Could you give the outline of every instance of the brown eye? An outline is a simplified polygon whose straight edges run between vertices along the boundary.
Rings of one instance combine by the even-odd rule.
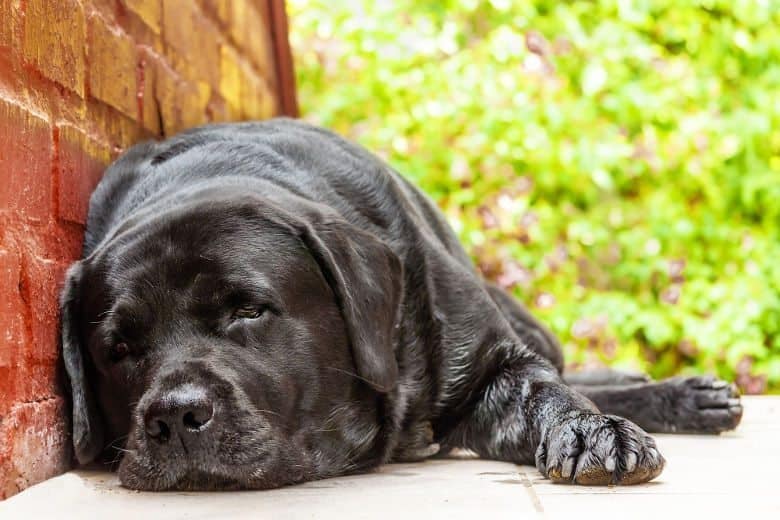
[[[124,342],[120,342],[111,346],[109,350],[109,356],[112,361],[116,362],[121,360],[128,355],[130,350],[128,345]]]
[[[262,316],[265,310],[265,309],[257,307],[246,306],[236,309],[233,314],[233,319],[256,319]]]

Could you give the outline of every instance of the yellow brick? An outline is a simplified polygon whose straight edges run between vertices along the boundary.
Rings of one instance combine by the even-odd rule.
[[[241,91],[242,71],[239,62],[239,57],[235,50],[228,45],[223,45],[221,49],[220,60],[220,79],[219,92],[230,108],[231,114],[240,111],[241,105]]]
[[[221,23],[225,26],[229,26],[231,22],[231,4],[236,0],[204,0],[204,3],[212,9],[216,14]]]
[[[261,118],[265,119],[276,116],[280,112],[277,98],[273,92],[269,87],[267,81],[263,80],[262,84],[261,107]]]
[[[181,109],[181,130],[201,125],[207,123],[206,109],[211,93],[211,89],[207,83],[198,81],[193,83],[181,81],[177,90]]]
[[[213,22],[204,15],[192,0],[165,0],[163,4],[163,36],[166,43],[166,57],[169,62],[180,75],[191,80],[205,80],[214,88],[219,87],[220,32]]]
[[[107,26],[100,16],[91,16],[89,22],[89,71],[88,75],[90,92],[92,96],[114,107],[129,117],[137,120],[138,116],[137,85],[136,76],[137,54],[135,44],[128,36],[116,29],[112,29]]]
[[[242,54],[250,59],[260,70],[265,77],[272,77],[274,73],[273,60],[271,51],[270,32],[259,10],[253,4],[247,4],[239,8],[239,3],[234,3],[236,10],[231,21],[230,30],[231,37],[242,50]]]
[[[204,3],[215,12],[221,24],[225,27],[231,40],[245,56],[258,66],[265,76],[273,73],[272,49],[270,41],[270,32],[263,16],[256,3],[249,0],[208,0]]]
[[[246,36],[245,37],[246,29],[250,21],[250,7],[246,0],[234,0],[229,3],[230,12],[226,21],[231,36],[237,44],[243,46]]]
[[[180,111],[177,105],[177,84],[179,79],[176,73],[165,64],[161,62],[157,62],[155,67],[154,96],[156,103],[159,108],[159,117],[162,124],[161,131],[163,135],[172,135],[177,129],[181,127],[181,120]]]
[[[17,37],[17,24],[21,16],[18,0],[0,0],[0,46],[9,47],[14,47]]]
[[[143,126],[148,130],[155,135],[161,135],[159,107],[156,98],[155,85],[157,78],[157,66],[156,57],[149,50],[142,55],[141,59],[143,75],[142,104],[142,114]]]
[[[81,5],[73,0],[61,0],[57,2],[46,0],[29,0],[24,17],[24,39],[23,46],[25,58],[31,62],[47,77],[74,91],[80,96],[84,97],[85,60],[84,56],[85,38],[85,16]]]
[[[217,94],[211,96],[207,109],[207,113],[209,121],[214,122],[226,122],[230,120],[228,108],[223,99]]]
[[[93,159],[105,165],[110,161],[110,151],[106,144],[95,140],[95,139],[86,135],[84,130],[75,126],[71,123],[63,123],[58,126],[60,140],[61,144],[66,142],[75,144],[81,151]]]
[[[275,101],[270,91],[264,78],[260,76],[252,69],[245,65],[242,69],[242,112],[246,118],[256,120],[269,118],[273,116],[275,112]]]
[[[195,11],[198,5],[192,0],[162,0],[163,20],[163,39],[178,50],[186,53],[198,39],[194,31],[194,23]]]
[[[129,10],[133,12],[156,34],[160,34],[161,26],[161,9],[160,0],[123,0],[124,3]]]

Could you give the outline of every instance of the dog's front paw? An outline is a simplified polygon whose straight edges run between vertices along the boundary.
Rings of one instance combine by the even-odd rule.
[[[711,376],[699,376],[695,377],[676,377],[663,382],[669,385],[667,393],[663,398],[667,404],[664,408],[664,415],[667,431],[686,433],[720,433],[724,431],[735,429],[741,420],[743,411],[736,386]]]
[[[655,440],[632,422],[616,416],[587,413],[577,413],[548,431],[536,451],[536,465],[540,472],[554,482],[588,485],[635,484],[649,481],[659,475],[664,467],[665,461],[656,447]]]

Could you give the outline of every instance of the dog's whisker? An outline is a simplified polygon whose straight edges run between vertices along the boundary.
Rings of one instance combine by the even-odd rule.
[[[275,416],[282,417],[280,413],[271,410],[263,409],[255,409],[255,412],[263,414],[270,414]]]
[[[345,374],[374,386],[378,386],[377,383],[357,374],[347,370],[335,367],[326,366],[325,369],[332,370]]]
[[[129,434],[125,434],[120,436],[109,442],[105,445],[103,449],[105,450],[105,449],[110,447],[115,448],[119,448],[114,444],[116,443],[125,440],[129,437]]]

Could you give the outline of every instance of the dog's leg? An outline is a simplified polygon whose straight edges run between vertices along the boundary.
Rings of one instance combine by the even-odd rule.
[[[488,293],[506,319],[512,329],[528,348],[550,361],[561,372],[563,368],[563,353],[557,338],[542,324],[525,309],[518,301],[505,291],[489,282],[485,282],[485,287]],[[631,384],[652,381],[647,375],[637,372],[632,372],[606,368],[598,368],[564,374],[564,380],[571,385],[616,385]]]
[[[523,342],[526,347],[548,360],[555,366],[560,374],[563,370],[563,354],[560,344],[554,334],[550,331],[533,316],[514,298],[504,290],[488,282],[484,282],[485,288],[505,318],[512,329]]]
[[[464,447],[475,451],[484,457],[521,463],[535,463],[540,472],[554,481],[595,485],[640,483],[652,479],[663,470],[664,461],[651,437],[630,421],[613,415],[602,415],[590,401],[565,384],[554,367],[546,360],[527,350],[520,350],[517,354],[507,356],[496,374],[478,395],[471,411],[443,442],[450,447]]]
[[[742,408],[736,387],[710,376],[701,377],[677,377],[656,382],[635,384],[622,386],[574,386],[578,391],[592,400],[602,412],[619,415],[633,421],[647,431],[659,433],[718,433],[736,428],[742,417]]]
[[[573,386],[617,386],[630,385],[640,383],[648,383],[653,380],[646,374],[639,372],[621,370],[604,367],[605,368],[588,369],[575,372],[567,372],[562,375],[566,383]]]
[[[614,414],[629,419],[648,431],[656,433],[682,432],[691,433],[717,433],[735,428],[741,419],[742,409],[735,388],[722,381],[717,381],[712,378],[675,378],[655,383],[645,374],[608,368],[601,368],[563,374],[563,378],[566,383],[593,401],[603,413]],[[550,361],[560,371],[563,365],[561,349],[556,338],[510,295],[492,284],[485,283],[485,287],[513,330],[528,348]]]

